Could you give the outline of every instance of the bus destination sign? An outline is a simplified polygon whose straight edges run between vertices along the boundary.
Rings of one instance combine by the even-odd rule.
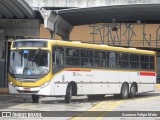
[[[47,47],[47,42],[43,41],[18,41],[13,43],[13,47]]]

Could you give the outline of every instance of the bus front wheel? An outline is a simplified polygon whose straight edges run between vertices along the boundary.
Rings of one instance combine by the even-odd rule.
[[[67,89],[65,97],[65,103],[71,103],[72,93],[72,86],[70,84],[67,88]]]
[[[129,94],[129,88],[127,83],[124,83],[121,88],[121,98],[123,99],[127,99]]]
[[[39,95],[32,95],[32,99],[33,103],[38,103],[39,101]]]

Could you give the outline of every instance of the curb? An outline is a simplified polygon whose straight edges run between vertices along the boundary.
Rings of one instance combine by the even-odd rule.
[[[0,95],[8,94],[9,92],[8,88],[0,88]]]

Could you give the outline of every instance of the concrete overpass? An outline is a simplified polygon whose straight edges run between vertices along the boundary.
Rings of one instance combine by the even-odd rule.
[[[39,36],[39,20],[35,19],[36,17],[36,15],[32,8],[23,0],[0,0],[0,87],[5,86],[7,86],[7,77],[8,59],[8,38],[10,37],[17,36],[21,37],[22,35],[23,37],[30,36]]]
[[[109,0],[53,0],[25,0],[35,11],[39,11],[39,9],[43,17],[44,21],[44,26],[50,30],[53,39],[56,33],[57,34],[62,37],[63,40],[69,40],[69,36],[74,26],[82,25],[86,24],[105,23],[136,23],[149,24],[153,23],[154,24],[158,24],[160,20],[159,16],[160,16],[158,11],[160,11],[159,7],[160,5],[160,0],[113,0],[115,1]],[[159,31],[159,28],[155,28],[158,29]],[[158,45],[157,42],[156,45]]]
[[[155,4],[160,3],[160,0],[25,0],[32,8],[37,7],[55,8],[63,8],[67,7],[65,8],[75,7],[73,8],[77,7],[79,8],[88,7],[105,6],[118,5],[122,5],[139,4]]]

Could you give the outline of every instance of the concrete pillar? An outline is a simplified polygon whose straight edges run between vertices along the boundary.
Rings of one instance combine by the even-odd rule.
[[[5,31],[1,29],[0,30],[0,87],[5,87],[6,86],[6,82],[7,78],[6,73],[7,70],[6,65],[7,62],[6,57],[8,54],[6,54],[6,50],[5,45],[6,47],[5,42]]]
[[[50,30],[52,40],[53,39],[54,39],[55,34],[59,35],[64,40],[69,40],[69,37],[71,32],[73,28],[73,26],[68,22],[60,16],[59,15],[58,16],[56,12],[51,10],[47,10],[43,8],[42,9],[41,7],[40,12],[44,19],[44,27]]]

